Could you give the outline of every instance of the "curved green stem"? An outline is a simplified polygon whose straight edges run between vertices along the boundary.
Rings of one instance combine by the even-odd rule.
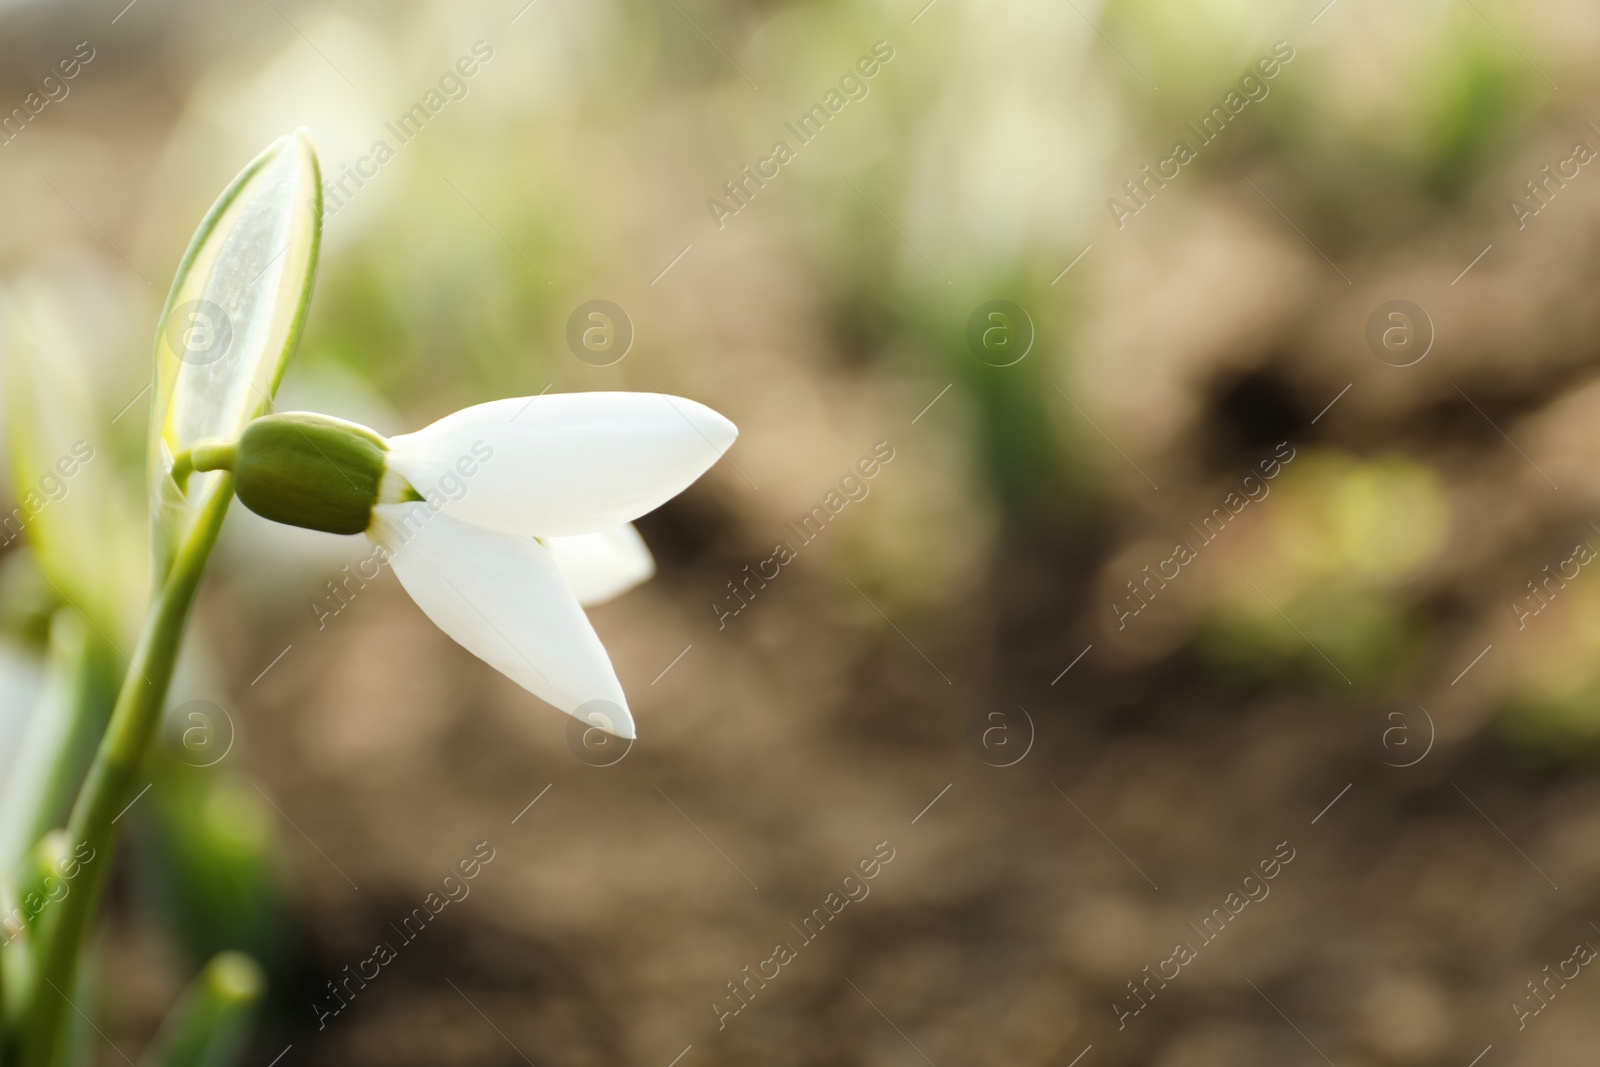
[[[198,585],[232,496],[231,477],[223,475],[197,513],[192,527],[157,589],[106,730],[71,813],[66,832],[68,845],[93,849],[66,897],[51,908],[38,934],[35,977],[22,1021],[22,1067],[52,1067],[63,1029],[62,1020],[72,1008],[67,998],[85,937],[110,868],[116,821],[134,795],[134,788],[149,742],[157,727]]]
[[[170,476],[181,492],[186,492],[188,480],[193,473],[220,470],[232,470],[237,457],[238,441],[221,441],[208,439],[197,442],[190,448],[175,455]]]

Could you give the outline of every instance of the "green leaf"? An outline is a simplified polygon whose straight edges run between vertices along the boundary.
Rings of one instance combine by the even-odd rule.
[[[0,792],[0,872],[10,877],[45,833],[65,821],[72,796],[109,717],[111,698],[103,679],[110,664],[97,665],[96,637],[76,610],[60,609],[52,619],[45,685],[29,719],[10,774]]]
[[[224,948],[246,951],[270,970],[280,970],[291,950],[286,933],[293,922],[281,865],[278,813],[246,777],[223,766],[199,767],[188,765],[165,746],[156,746],[145,769],[155,784],[138,808],[140,848],[129,856],[130,887],[142,910],[155,917],[189,966],[196,967]]]
[[[143,530],[127,528],[127,516],[121,512],[107,417],[100,411],[92,391],[94,377],[78,323],[84,313],[69,294],[40,274],[19,280],[6,292],[3,367],[5,421],[17,494],[15,509],[0,514],[0,543],[9,544],[21,533],[33,544],[40,569],[59,599],[75,606],[104,631],[115,632],[126,619],[128,605],[142,602],[146,592],[142,568],[127,572],[128,552],[144,553]]]
[[[246,954],[231,951],[217,954],[194,980],[140,1062],[141,1067],[225,1067],[234,1063],[246,1036],[247,1027],[265,988],[265,978],[259,965]]]
[[[247,166],[221,196],[200,225],[180,265],[160,320],[155,343],[155,382],[150,437],[150,486],[157,574],[167,573],[176,547],[216,493],[228,492],[225,474],[194,476],[182,491],[172,479],[173,459],[200,440],[236,438],[250,420],[267,410],[298,341],[310,299],[319,250],[322,212],[320,170],[313,145],[303,130],[278,140]]]

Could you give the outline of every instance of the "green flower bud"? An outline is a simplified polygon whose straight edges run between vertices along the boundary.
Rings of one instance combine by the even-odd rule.
[[[371,429],[323,415],[312,413],[286,413],[264,416],[249,423],[234,447],[198,444],[192,452],[196,470],[227,468],[233,471],[235,495],[251,511],[277,522],[338,534],[356,534],[367,530],[373,505],[379,501],[388,443]]]

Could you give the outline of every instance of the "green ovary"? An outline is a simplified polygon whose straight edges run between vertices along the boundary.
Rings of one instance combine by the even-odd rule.
[[[195,447],[195,469],[232,469],[235,494],[247,509],[276,522],[337,534],[361,534],[369,525],[372,507],[379,499],[388,446],[381,436],[364,427],[315,413],[289,413],[264,416],[249,423],[234,449]]]

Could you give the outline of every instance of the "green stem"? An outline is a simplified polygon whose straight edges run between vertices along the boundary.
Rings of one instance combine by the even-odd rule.
[[[190,448],[179,453],[174,459],[171,477],[181,492],[186,492],[189,478],[196,471],[232,470],[237,457],[238,442],[208,439],[197,442]]]
[[[186,539],[160,582],[108,725],[70,815],[66,833],[70,848],[87,844],[94,851],[65,898],[53,906],[38,936],[36,977],[22,1023],[22,1067],[52,1067],[62,1032],[81,948],[110,868],[116,820],[131,800],[148,744],[157,727],[197,588],[232,495],[231,477],[224,476],[198,511]]]
[[[248,1025],[265,989],[265,977],[259,964],[249,956],[234,950],[217,954],[193,982],[141,1059],[140,1067],[225,1067],[238,1062],[237,1054],[244,1041]]]

